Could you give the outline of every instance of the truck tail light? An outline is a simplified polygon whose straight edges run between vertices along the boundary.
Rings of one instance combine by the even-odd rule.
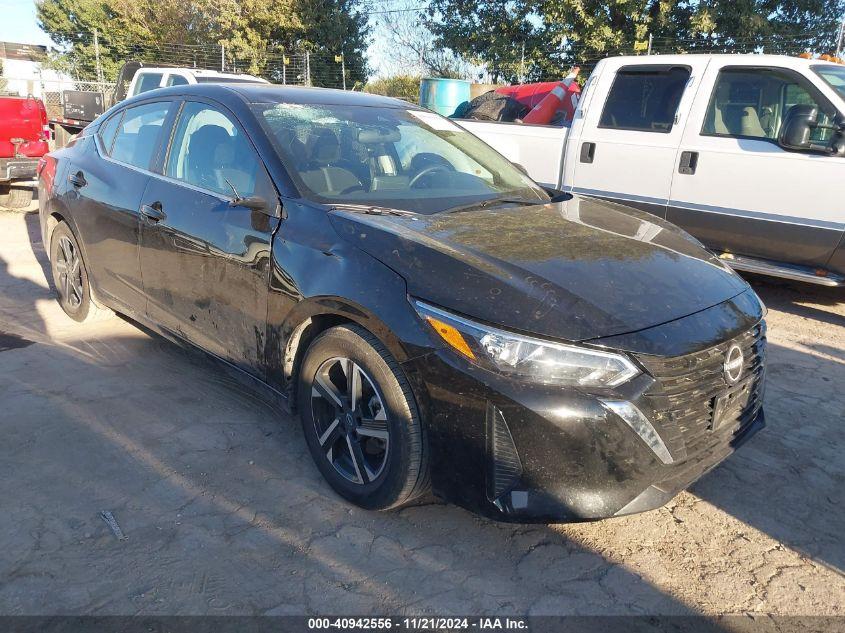
[[[48,141],[51,140],[51,130],[49,124],[48,117],[45,105],[43,101],[39,101],[40,111],[40,115],[42,127],[42,135],[43,139]]]

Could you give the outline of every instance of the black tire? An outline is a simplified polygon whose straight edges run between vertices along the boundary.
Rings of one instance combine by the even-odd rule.
[[[0,189],[0,206],[11,209],[19,209],[27,207],[31,204],[33,197],[33,190],[29,187],[3,186]]]
[[[308,348],[298,373],[297,404],[305,437],[315,463],[327,481],[338,494],[355,504],[368,510],[385,510],[399,507],[426,493],[429,486],[427,444],[412,390],[398,363],[379,340],[360,326],[350,324],[331,328],[315,339]],[[359,406],[353,410],[334,405],[325,396],[317,395],[329,377],[341,386],[357,365],[360,385]],[[333,442],[334,450],[323,449],[321,434],[327,447]],[[346,410],[354,419],[340,420]],[[356,452],[362,460],[355,461],[351,458]],[[331,429],[337,420],[340,431]],[[323,382],[318,383],[318,370]],[[372,437],[379,432],[384,437]],[[333,439],[338,432],[344,434]]]
[[[52,275],[60,306],[69,317],[79,322],[107,318],[113,314],[108,310],[100,308],[92,301],[88,274],[77,240],[67,224],[61,221],[56,226],[50,237],[50,259]],[[79,263],[74,265],[73,260]]]

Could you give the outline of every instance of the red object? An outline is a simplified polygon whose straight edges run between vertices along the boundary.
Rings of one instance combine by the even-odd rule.
[[[567,92],[563,86],[558,85],[523,118],[523,122],[527,124],[545,124],[550,122],[558,111],[563,109],[563,104],[566,98]]]
[[[33,158],[41,157],[49,151],[47,140],[49,131],[46,108],[41,100],[31,97],[0,97],[0,158],[28,157]]]
[[[49,154],[40,158],[38,163],[37,172],[38,177],[44,187],[46,192],[51,193],[54,185],[57,163],[55,158]]]
[[[558,111],[563,111],[565,115],[565,121],[572,121],[580,94],[580,87],[575,80],[579,71],[576,66],[563,81],[553,82],[544,82],[500,87],[496,89],[497,93],[510,96],[529,108],[531,112],[522,120],[526,123],[542,124],[550,122]],[[535,115],[533,111],[548,99],[552,99],[542,106],[540,111]],[[560,89],[551,97],[556,88]],[[564,94],[562,98],[560,96],[561,90]]]

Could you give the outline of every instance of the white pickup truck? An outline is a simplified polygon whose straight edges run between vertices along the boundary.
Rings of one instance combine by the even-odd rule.
[[[461,124],[523,168],[538,182],[554,189],[623,202],[663,217],[687,230],[736,269],[834,286],[845,285],[845,65],[793,57],[760,55],[664,55],[609,58],[600,62],[588,80],[570,128],[461,120]]]

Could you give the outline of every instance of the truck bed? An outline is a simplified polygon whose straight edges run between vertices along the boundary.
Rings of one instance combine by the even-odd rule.
[[[559,189],[561,184],[562,164],[566,140],[569,132],[569,127],[552,126],[456,119],[455,122],[479,137],[511,161],[523,167],[539,184]]]

